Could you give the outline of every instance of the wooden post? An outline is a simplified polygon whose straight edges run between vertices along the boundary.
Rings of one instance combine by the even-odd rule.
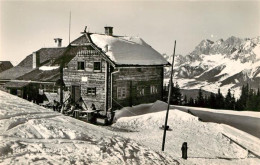
[[[171,93],[172,89],[172,85],[173,71],[174,60],[175,52],[176,45],[176,41],[175,39],[174,49],[172,62],[171,69],[170,84],[168,94],[168,105],[166,113],[165,123],[164,128],[163,140],[162,145],[162,151],[164,151],[165,142],[166,136],[167,124],[169,111],[170,101]]]

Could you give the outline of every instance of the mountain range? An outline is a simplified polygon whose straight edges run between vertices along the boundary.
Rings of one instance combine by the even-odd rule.
[[[242,86],[248,83],[252,89],[257,89],[260,85],[260,36],[253,38],[244,38],[244,39],[232,36],[225,40],[220,39],[215,42],[207,39],[200,42],[195,48],[192,52],[186,55],[176,55],[175,59],[174,68],[174,82],[179,84],[180,88],[186,90],[193,90],[201,88],[205,91],[216,93],[220,87],[221,92],[225,95],[229,88],[237,99],[240,95]],[[170,68],[167,68],[165,73],[166,83],[168,79],[169,81]],[[164,53],[164,56],[170,63],[173,58],[165,54]]]

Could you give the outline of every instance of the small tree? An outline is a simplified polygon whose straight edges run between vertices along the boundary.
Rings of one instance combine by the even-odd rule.
[[[194,106],[195,105],[194,100],[191,96],[188,102],[189,107],[190,106]]]
[[[221,92],[220,93],[220,89],[218,89],[218,92],[216,96],[216,109],[220,109],[224,108],[224,98]]]
[[[215,94],[211,92],[208,100],[209,104],[209,107],[215,109],[216,107],[216,98]]]
[[[182,96],[179,85],[177,84],[179,83],[176,83],[175,87],[173,82],[172,86],[171,101],[170,100],[171,104],[177,105],[181,105],[182,100]]]
[[[188,103],[187,96],[185,94],[183,101],[183,105],[187,105]]]
[[[232,100],[231,90],[229,89],[228,88],[228,92],[225,98],[225,109],[231,109],[229,110],[233,109]]]
[[[203,107],[204,105],[204,100],[202,92],[202,91],[201,87],[198,92],[197,100],[197,104],[195,104],[199,107]]]

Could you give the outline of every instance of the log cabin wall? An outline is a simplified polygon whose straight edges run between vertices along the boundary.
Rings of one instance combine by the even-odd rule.
[[[163,67],[149,67],[145,68],[122,68],[117,72],[112,75],[112,87],[113,89],[112,94],[113,98],[111,102],[112,104],[113,110],[117,109],[121,109],[123,105],[123,107],[136,105],[144,103],[151,103],[156,101],[157,100],[161,100],[163,91],[162,89],[163,83]]]
[[[95,50],[90,46],[84,46],[77,50],[75,57],[68,63],[66,68],[64,68],[63,75],[64,82],[67,88],[68,87],[71,91],[73,86],[77,86],[80,87],[80,94],[82,98],[88,107],[90,107],[92,103],[95,104],[96,108],[99,109],[104,109],[105,107],[105,96],[106,98],[105,89],[106,62],[102,59],[102,57],[99,52]],[[100,70],[95,70],[94,68],[94,64],[97,68],[97,65],[93,63],[97,63],[100,62]]]

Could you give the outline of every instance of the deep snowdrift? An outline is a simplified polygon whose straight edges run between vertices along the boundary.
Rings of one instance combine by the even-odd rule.
[[[114,122],[116,122],[119,118],[124,117],[136,116],[145,114],[157,112],[162,111],[166,109],[167,109],[167,104],[164,102],[158,100],[154,103],[150,104],[141,104],[136,106],[130,107],[125,107],[120,110],[116,111],[114,119]]]
[[[115,135],[110,131],[106,129],[89,124],[83,122],[60,114],[26,101],[22,99],[0,91],[0,164],[176,164],[176,161],[171,157],[159,152],[154,151],[128,138],[126,138]]]

